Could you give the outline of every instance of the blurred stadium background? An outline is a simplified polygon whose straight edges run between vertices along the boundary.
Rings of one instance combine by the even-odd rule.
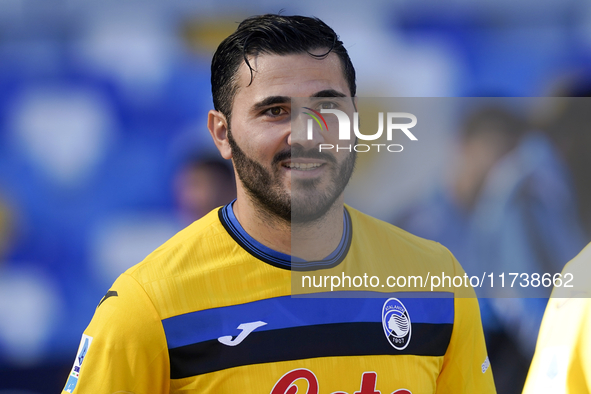
[[[359,97],[530,97],[584,93],[591,70],[591,3],[581,0],[548,1],[469,0],[331,1],[190,1],[178,0],[154,1],[0,0],[0,393],[56,393],[63,387],[82,334],[98,302],[120,272],[139,261],[170,236],[208,210],[231,199],[231,175],[215,158],[217,154],[207,132],[205,118],[212,105],[209,78],[209,63],[216,46],[245,16],[273,12],[319,16],[340,34],[358,71]],[[560,121],[546,120],[547,133],[534,133],[535,126],[523,126],[502,142],[469,128],[444,131],[430,140],[433,151],[425,165],[425,157],[406,157],[398,167],[389,168],[389,180],[377,194],[351,193],[352,204],[368,205],[368,212],[439,240],[459,256],[471,256],[458,246],[471,226],[466,218],[474,213],[490,179],[490,170],[509,175],[507,155],[566,155],[555,164],[535,162],[566,183],[556,186],[551,176],[520,173],[534,191],[526,195],[525,206],[537,198],[544,200],[533,216],[534,221],[567,205],[576,210],[574,222],[558,228],[574,241],[549,258],[557,271],[590,239],[585,160],[579,152],[591,149],[591,142],[572,130],[570,146],[560,146]],[[507,352],[497,356],[510,371],[493,362],[500,393],[519,392],[532,349],[538,315],[518,324],[519,307],[492,305],[490,315],[501,308],[508,319],[493,317],[487,327],[487,338],[494,344],[509,344]],[[447,183],[458,198],[459,212],[430,199],[432,186]],[[465,168],[483,168],[459,180],[446,180],[458,157]],[[445,235],[446,223],[455,222],[457,233]],[[382,196],[378,211],[370,212],[376,196]],[[361,163],[358,171],[370,171],[372,165]],[[435,208],[434,217],[416,215]],[[552,199],[559,187],[565,190],[561,198]],[[427,201],[425,210],[416,207],[416,201]],[[567,176],[554,169],[563,165]],[[519,240],[517,236],[496,245]],[[518,345],[526,337],[531,343]]]

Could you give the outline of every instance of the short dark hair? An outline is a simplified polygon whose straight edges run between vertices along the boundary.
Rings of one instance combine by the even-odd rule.
[[[334,51],[341,61],[342,69],[352,97],[356,95],[355,71],[346,49],[333,29],[317,18],[301,16],[287,16],[272,14],[266,14],[249,18],[240,23],[236,31],[224,40],[218,47],[212,59],[211,74],[212,93],[214,108],[224,114],[229,120],[232,108],[233,99],[237,91],[236,77],[239,66],[244,61],[251,71],[251,83],[253,76],[253,69],[248,60],[249,56],[264,54],[283,55],[301,53],[307,53],[316,58],[324,58]],[[325,53],[318,55],[310,52],[323,48],[329,49]]]

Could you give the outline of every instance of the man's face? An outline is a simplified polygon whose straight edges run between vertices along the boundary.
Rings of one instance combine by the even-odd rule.
[[[351,95],[344,77],[338,57],[332,54],[323,59],[316,59],[305,53],[288,55],[262,55],[249,59],[256,72],[250,85],[250,71],[244,63],[238,71],[238,91],[234,99],[228,137],[236,170],[242,187],[259,208],[292,223],[310,222],[321,218],[341,196],[353,170],[356,154],[343,150],[337,153],[319,152],[319,144],[338,144],[338,128],[336,124],[336,117],[326,116],[331,134],[315,129],[313,140],[307,140],[305,125],[308,117],[302,114],[300,105],[292,105],[292,96],[301,98],[303,106],[315,106],[318,111],[322,108],[336,108],[351,113],[354,107],[351,99],[340,99]]]

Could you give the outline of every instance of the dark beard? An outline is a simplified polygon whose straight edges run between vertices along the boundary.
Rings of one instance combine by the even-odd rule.
[[[228,128],[228,138],[232,152],[234,165],[241,181],[245,188],[247,193],[259,209],[265,213],[289,223],[299,224],[315,222],[324,217],[345,189],[354,169],[356,159],[356,155],[353,151],[338,168],[336,160],[333,155],[312,149],[305,151],[299,144],[275,155],[272,161],[271,172],[267,170],[259,163],[248,157],[237,144]],[[298,180],[296,185],[292,177],[291,195],[284,190],[280,177],[279,163],[290,158],[316,158],[325,161],[327,165],[332,167],[333,178],[325,193],[319,193],[315,190],[320,180]],[[303,191],[303,196],[292,198],[294,191]]]

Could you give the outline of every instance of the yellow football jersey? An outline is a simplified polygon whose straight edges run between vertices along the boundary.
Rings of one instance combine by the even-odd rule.
[[[368,297],[352,297],[350,292],[341,292],[330,297],[291,297],[292,269],[313,274],[332,272],[343,267],[354,269],[362,261],[387,267],[396,274],[414,266],[412,272],[452,272],[462,276],[463,270],[447,249],[434,242],[421,239],[348,207],[344,211],[344,233],[338,248],[324,260],[315,262],[300,261],[266,247],[247,235],[233,214],[232,206],[228,205],[210,213],[176,235],[141,262],[121,275],[101,301],[90,324],[84,333],[76,359],[63,393],[132,393],[139,394],[172,393],[372,394],[495,393],[494,384],[486,353],[477,300],[473,297],[457,298],[452,292],[433,294],[417,289],[392,295],[386,292]]]
[[[566,265],[563,271],[561,286],[555,288],[547,306],[541,326],[535,353],[526,382],[524,389],[524,394],[556,393],[571,394],[591,394],[591,293],[589,289],[591,277],[591,243],[583,251]],[[573,283],[573,287],[565,287]]]

